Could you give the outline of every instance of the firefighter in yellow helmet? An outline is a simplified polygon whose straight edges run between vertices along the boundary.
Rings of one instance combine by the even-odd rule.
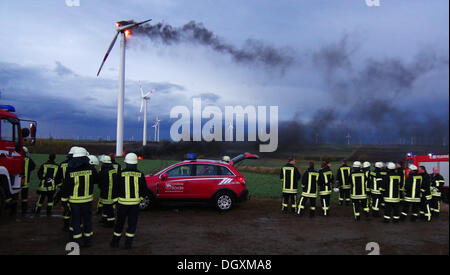
[[[370,209],[369,209],[367,193],[366,186],[366,178],[365,174],[362,170],[362,163],[356,160],[353,164],[352,170],[350,175],[351,189],[351,197],[353,206],[353,210],[355,221],[359,221],[361,217],[361,211],[362,209],[368,218]]]
[[[121,171],[118,175],[118,181],[113,191],[114,198],[117,198],[117,220],[114,229],[112,241],[110,242],[111,247],[118,247],[122,234],[124,224],[126,219],[128,220],[128,227],[126,231],[125,248],[128,249],[132,248],[133,241],[137,227],[139,210],[139,205],[144,196],[148,194],[148,191],[144,174],[138,170],[137,166],[138,162],[138,158],[136,154],[132,153],[128,153],[125,157],[126,168]]]
[[[283,166],[280,172],[280,179],[282,182],[282,212],[287,213],[290,203],[292,213],[296,214],[297,206],[297,196],[298,182],[301,178],[301,174],[295,166],[296,161],[294,157],[289,157],[287,165]]]

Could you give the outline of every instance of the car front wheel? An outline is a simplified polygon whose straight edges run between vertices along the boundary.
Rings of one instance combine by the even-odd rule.
[[[226,211],[230,210],[233,206],[235,201],[233,194],[232,194],[229,192],[219,192],[215,197],[215,202],[216,206],[219,211]]]

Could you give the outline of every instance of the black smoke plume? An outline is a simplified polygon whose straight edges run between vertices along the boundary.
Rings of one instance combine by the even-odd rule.
[[[151,24],[144,24],[133,29],[133,34],[143,35],[149,38],[153,41],[157,41],[167,45],[174,45],[184,43],[188,43],[208,47],[216,52],[230,56],[235,62],[245,64],[257,64],[284,70],[294,64],[295,60],[293,50],[289,48],[276,48],[261,41],[248,39],[241,48],[225,42],[202,24],[194,21],[191,21],[181,27],[174,27],[168,24],[163,23]],[[134,21],[122,21],[121,24],[124,25],[134,23]]]

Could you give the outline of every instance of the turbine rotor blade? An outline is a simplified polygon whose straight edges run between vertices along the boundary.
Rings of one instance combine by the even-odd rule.
[[[104,64],[116,41],[119,34],[119,32],[116,32],[116,33],[110,45],[109,46],[107,51],[104,57],[99,69],[97,73],[97,77],[98,77],[102,68]]]

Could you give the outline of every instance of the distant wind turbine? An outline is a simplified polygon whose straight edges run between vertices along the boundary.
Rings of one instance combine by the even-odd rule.
[[[160,130],[160,124],[161,120],[160,120],[157,115],[154,125],[152,126],[155,130],[155,135],[154,140],[155,142],[159,142],[160,141],[159,136],[160,138],[159,128]]]
[[[147,103],[149,99],[150,101],[150,96],[153,92],[155,90],[151,90],[145,94],[140,83],[139,81],[139,86],[141,94],[141,102],[139,114],[138,119],[139,122],[142,112],[144,113],[143,128],[143,145],[144,147],[147,143]]]

